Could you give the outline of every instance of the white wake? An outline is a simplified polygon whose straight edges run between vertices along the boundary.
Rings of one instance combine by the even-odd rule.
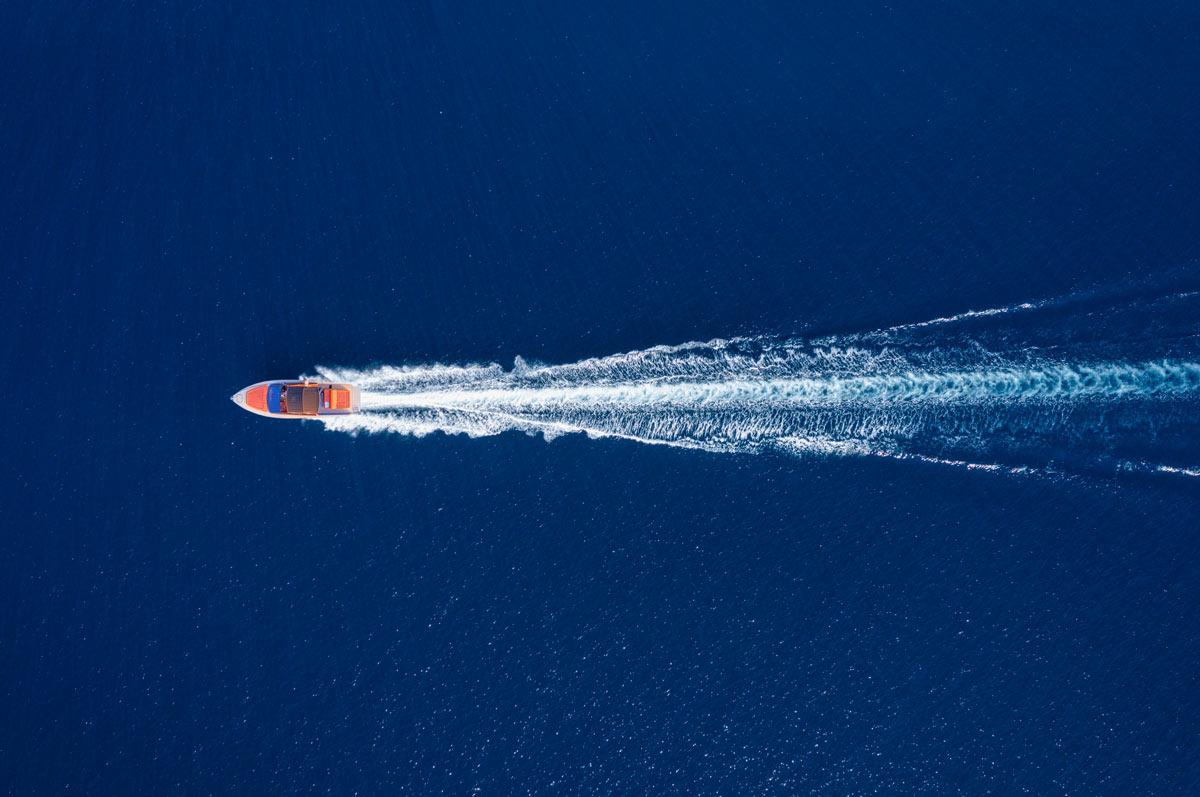
[[[516,430],[552,438],[573,433],[713,451],[748,452],[774,450],[803,455],[878,455],[992,469],[1134,470],[1185,475],[1200,473],[1189,458],[1200,436],[1200,357],[1176,343],[1161,357],[1145,357],[1146,345],[1012,345],[1011,339],[983,329],[973,336],[940,336],[929,329],[1038,309],[1036,305],[1019,305],[1009,310],[982,311],[864,334],[812,341],[756,337],[659,347],[562,365],[534,365],[518,358],[511,370],[495,365],[382,366],[366,369],[320,368],[319,379],[355,383],[363,390],[361,414],[322,420],[332,431],[424,435],[439,432],[479,437]]]

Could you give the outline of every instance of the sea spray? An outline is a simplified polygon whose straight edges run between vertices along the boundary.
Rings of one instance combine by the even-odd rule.
[[[479,437],[517,430],[550,438],[571,433],[722,452],[781,451],[805,456],[877,455],[991,469],[1137,471],[1183,475],[1196,473],[1194,453],[1200,437],[1200,353],[1188,311],[1181,327],[1155,341],[1122,329],[1114,312],[1109,336],[1058,332],[1068,318],[1021,331],[984,326],[1062,304],[1046,302],[969,313],[867,333],[808,339],[761,336],[664,346],[561,365],[536,364],[518,358],[510,370],[496,364],[382,366],[366,369],[320,368],[322,380],[354,382],[362,389],[362,414],[322,420],[330,429],[347,432],[389,432],[420,436],[438,432]],[[1175,312],[1195,295],[1170,297]]]

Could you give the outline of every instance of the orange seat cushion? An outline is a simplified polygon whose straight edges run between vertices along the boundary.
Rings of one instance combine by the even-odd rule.
[[[327,406],[332,409],[350,409],[350,390],[328,389],[326,393]]]
[[[268,387],[264,385],[252,389],[247,391],[245,397],[246,405],[250,408],[265,412],[267,411],[267,405],[266,400]]]

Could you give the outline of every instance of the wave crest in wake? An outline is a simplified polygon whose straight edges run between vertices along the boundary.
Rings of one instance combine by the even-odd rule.
[[[1199,472],[1189,459],[1200,439],[1200,352],[1190,320],[1192,294],[1128,309],[1123,329],[1119,312],[1106,319],[1109,335],[1071,331],[1070,319],[1058,318],[1021,332],[996,326],[1010,312],[1004,308],[868,333],[816,339],[753,337],[665,346],[561,365],[532,364],[518,358],[512,370],[493,365],[382,366],[366,369],[320,368],[319,379],[357,383],[362,388],[362,414],[321,420],[331,429],[346,432],[389,432],[419,436],[440,432],[478,437],[515,430],[552,437],[572,433],[723,452],[783,451],[802,455],[879,455],[995,469],[1091,471],[1141,471],[1187,475]],[[1147,312],[1157,319],[1153,335],[1145,335]],[[1178,319],[1169,331],[1160,322],[1171,314]],[[1039,306],[1017,305],[1023,315]]]

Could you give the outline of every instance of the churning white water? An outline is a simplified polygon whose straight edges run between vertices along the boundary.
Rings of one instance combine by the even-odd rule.
[[[517,430],[552,438],[569,432],[714,451],[749,452],[776,450],[800,454],[872,454],[993,468],[1054,467],[1194,473],[1191,463],[1178,459],[1189,453],[1200,396],[1200,358],[1180,357],[1177,345],[1170,356],[1113,358],[1120,346],[1012,346],[988,349],[988,336],[936,338],[929,328],[1038,309],[1029,304],[971,313],[866,334],[812,340],[753,337],[665,346],[561,365],[530,364],[518,358],[510,370],[497,365],[387,365],[366,369],[320,368],[319,379],[357,383],[362,391],[362,414],[321,420],[331,429],[346,432],[387,432],[421,436],[436,432],[482,436]]]

